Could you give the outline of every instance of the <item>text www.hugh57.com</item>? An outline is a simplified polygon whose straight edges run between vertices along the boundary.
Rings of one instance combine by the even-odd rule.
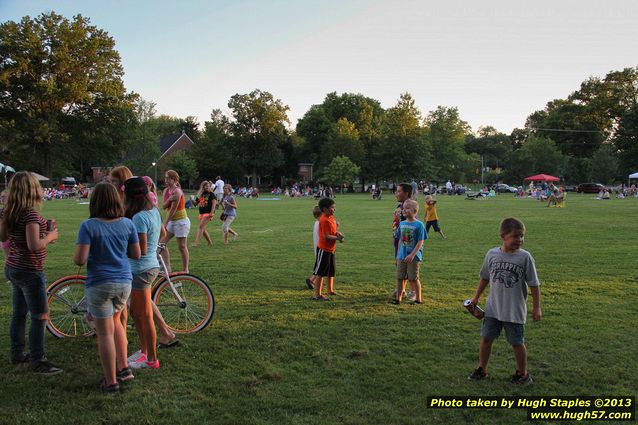
[[[597,410],[576,412],[567,410],[561,411],[538,411],[530,409],[527,414],[527,420],[572,420],[576,421],[591,420],[633,420],[633,413],[628,411],[622,412]]]

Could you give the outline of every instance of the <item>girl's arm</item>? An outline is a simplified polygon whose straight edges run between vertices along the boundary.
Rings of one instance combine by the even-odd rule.
[[[173,201],[172,201],[169,203],[170,207],[167,213],[166,222],[165,220],[165,224],[166,226],[170,220],[171,222],[171,220],[177,209],[178,203],[179,202]]]
[[[8,240],[8,236],[6,226],[4,220],[1,222],[0,223],[0,240],[1,242],[5,242]]]
[[[233,198],[232,202],[226,202],[226,205],[231,207],[232,208],[237,209],[237,205],[233,197],[232,200]]]
[[[147,244],[148,242],[146,233],[138,233],[139,244],[141,255],[141,256],[145,256],[147,252]]]
[[[77,245],[76,246],[76,250],[73,259],[74,263],[79,266],[82,266],[87,262],[90,248],[90,245],[84,244],[79,244]]]
[[[50,243],[58,239],[58,234],[57,229],[47,233],[40,239],[40,227],[39,223],[30,223],[26,225],[26,234],[27,246],[29,251],[33,252],[38,251],[43,249]]]
[[[127,253],[128,257],[134,260],[139,260],[141,257],[141,253],[140,244],[138,243],[128,244],[128,249]]]
[[[172,196],[169,195],[169,189],[168,187],[164,189],[162,200],[162,205],[163,209],[167,209],[169,208]]]

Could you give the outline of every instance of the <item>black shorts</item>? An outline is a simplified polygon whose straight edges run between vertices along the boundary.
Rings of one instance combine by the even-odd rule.
[[[313,272],[314,275],[320,276],[335,277],[335,258],[334,253],[329,252],[318,248],[317,252],[317,256],[315,264],[315,268]]]
[[[431,226],[432,227],[433,227],[435,231],[436,232],[440,232],[441,230],[438,223],[438,220],[435,220],[431,221],[427,221],[426,224],[426,233],[428,233]]]

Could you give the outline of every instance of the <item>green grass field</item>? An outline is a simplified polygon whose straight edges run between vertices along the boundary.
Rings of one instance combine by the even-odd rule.
[[[395,200],[388,194],[379,202],[362,195],[338,196],[336,214],[347,241],[338,245],[336,289],[341,295],[323,303],[313,302],[304,282],[313,265],[311,199],[289,199],[278,201],[239,200],[238,217],[233,226],[239,233],[238,241],[224,247],[217,218],[210,226],[215,245],[191,248],[191,271],[209,281],[218,300],[215,320],[203,333],[181,336],[182,347],[159,351],[162,367],[159,371],[141,370],[118,397],[105,397],[95,387],[101,373],[94,338],[58,340],[46,334],[47,356],[66,371],[55,377],[39,377],[9,363],[8,325],[11,312],[10,284],[2,285],[0,294],[0,345],[6,348],[0,370],[2,410],[0,424],[189,424],[193,423],[242,424],[526,424],[525,409],[507,410],[425,409],[426,397],[438,395],[547,395],[636,395],[638,387],[636,352],[638,347],[638,283],[635,257],[638,209],[637,199],[595,201],[592,195],[570,195],[565,209],[546,208],[534,200],[517,200],[505,195],[485,201],[468,201],[460,197],[439,196],[438,209],[441,225],[449,240],[442,240],[435,234],[426,243],[421,279],[424,284],[424,305],[391,305],[387,301],[395,283],[390,226]],[[473,294],[485,251],[499,244],[498,224],[506,215],[521,218],[527,226],[525,248],[534,255],[541,281],[543,320],[526,324],[530,371],[536,383],[530,387],[513,387],[507,380],[514,370],[513,354],[503,337],[495,343],[490,365],[490,381],[471,383],[465,378],[477,366],[480,322],[465,312],[461,302]],[[61,241],[49,247],[46,270],[49,282],[76,271],[71,261],[78,224],[88,215],[88,206],[71,201],[46,202],[42,216],[57,218]],[[136,333],[129,329],[129,352],[137,350]],[[197,211],[189,210],[193,238]],[[172,241],[173,265],[179,264],[176,246]]]

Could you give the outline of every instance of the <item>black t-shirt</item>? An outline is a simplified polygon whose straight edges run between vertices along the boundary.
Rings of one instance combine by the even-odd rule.
[[[202,193],[202,194],[198,199],[199,210],[199,214],[210,214],[212,210],[212,203],[215,198],[213,192],[206,191]]]

